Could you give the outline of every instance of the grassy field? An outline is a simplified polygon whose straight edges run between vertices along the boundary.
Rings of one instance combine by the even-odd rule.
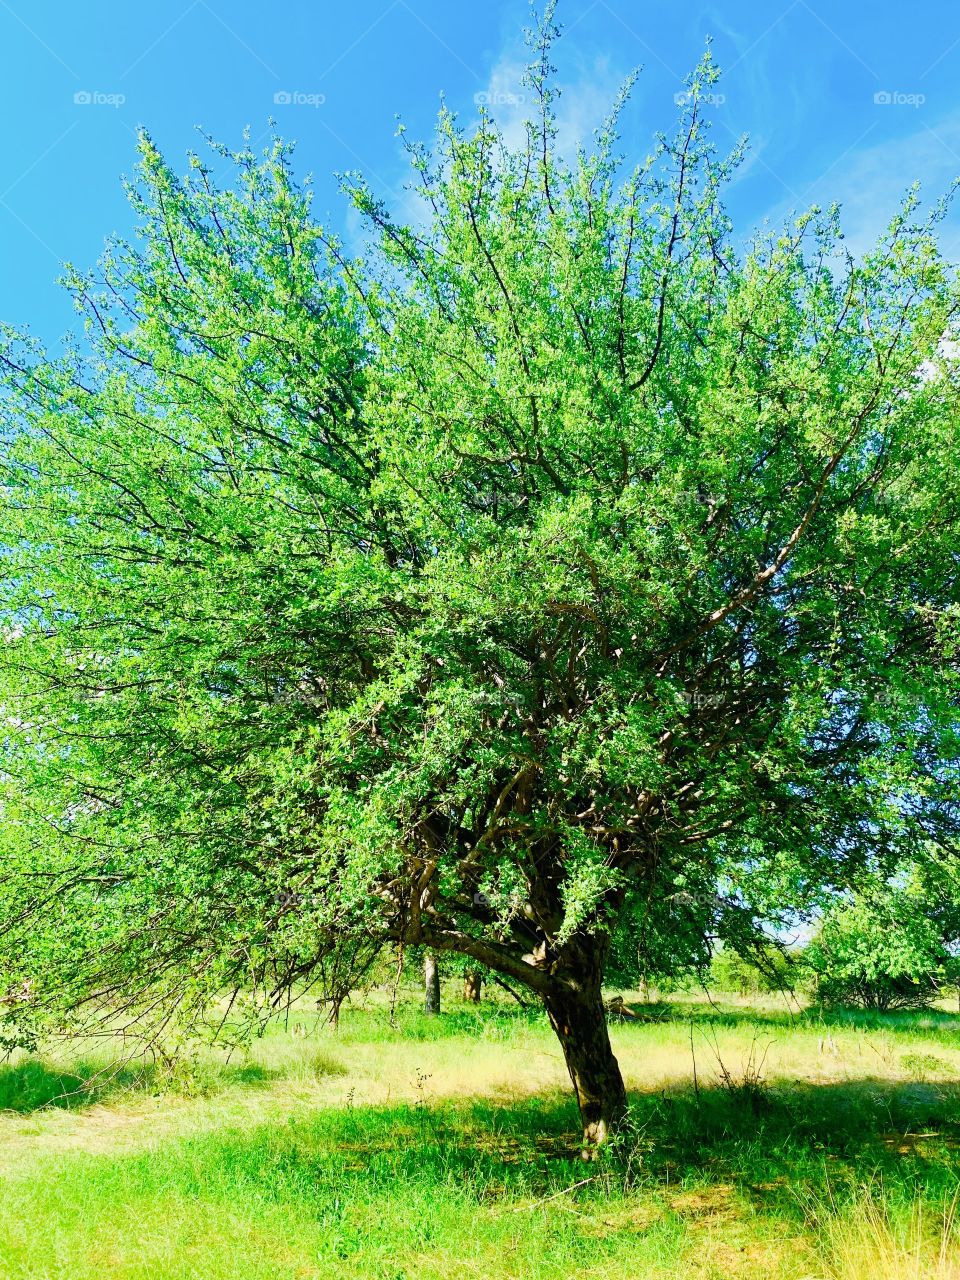
[[[106,1051],[15,1060],[0,1070],[0,1270],[3,1280],[140,1280],[309,1280],[313,1278],[578,1277],[761,1277],[765,1280],[944,1280],[960,1276],[960,1226],[955,1218],[960,1152],[960,1019],[950,1013],[822,1019],[768,1004],[678,1002],[651,1021],[614,1027],[615,1047],[632,1096],[631,1130],[599,1162],[579,1159],[576,1118],[557,1045],[540,1016],[497,1001],[465,1007],[450,989],[441,1019],[424,1019],[410,997],[391,1029],[382,997],[346,1010],[336,1035],[305,1011],[271,1030],[241,1062],[206,1050],[171,1069],[133,1064],[113,1069]]]

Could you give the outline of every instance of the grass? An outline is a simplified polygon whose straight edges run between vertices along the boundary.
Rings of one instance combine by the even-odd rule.
[[[662,1020],[619,1026],[612,1033],[632,1098],[630,1129],[599,1162],[583,1165],[560,1052],[540,1015],[495,1002],[463,1007],[451,990],[443,1017],[426,1020],[408,1000],[391,1028],[380,1000],[346,1010],[336,1036],[305,1009],[271,1030],[242,1062],[205,1050],[174,1068],[147,1061],[115,1068],[105,1047],[11,1062],[0,1070],[0,1272],[4,1280],[234,1280],[353,1277],[387,1280],[490,1276],[528,1280],[759,1277],[769,1280],[960,1280],[960,1233],[955,1199],[960,1159],[960,1018],[944,1013],[888,1017],[790,1015],[770,1002],[749,1006],[678,1002]]]

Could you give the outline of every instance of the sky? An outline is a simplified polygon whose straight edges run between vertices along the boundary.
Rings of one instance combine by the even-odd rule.
[[[468,122],[485,99],[508,132],[523,118],[523,29],[529,19],[528,0],[337,0],[266,5],[260,0],[86,0],[0,0],[0,319],[52,343],[77,323],[68,296],[56,283],[64,262],[91,268],[109,235],[129,235],[135,226],[120,181],[134,169],[137,128],[144,125],[175,167],[184,170],[187,152],[204,148],[203,133],[235,147],[248,127],[252,143],[266,145],[272,127],[296,143],[295,169],[314,180],[316,216],[351,241],[357,234],[334,175],[360,170],[388,202],[399,205],[408,171],[396,133],[398,116],[412,137],[429,137],[441,97]],[[561,87],[560,122],[565,143],[587,142],[627,74],[642,68],[624,123],[623,150],[629,160],[648,155],[656,131],[672,129],[685,76],[699,60],[708,37],[724,74],[709,110],[720,149],[748,134],[749,153],[727,195],[740,234],[818,203],[842,202],[847,242],[857,253],[866,248],[893,214],[905,189],[917,179],[932,199],[960,175],[960,7],[955,0],[833,0],[560,0],[558,18],[564,31],[554,55]],[[944,252],[960,261],[960,212],[943,227]]]

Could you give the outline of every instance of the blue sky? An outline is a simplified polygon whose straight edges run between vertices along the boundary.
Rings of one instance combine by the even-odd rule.
[[[137,6],[126,0],[90,0],[82,5],[54,0],[0,0],[0,119],[4,120],[0,173],[0,318],[53,340],[74,322],[70,304],[55,283],[63,260],[85,267],[97,260],[106,234],[128,232],[132,224],[118,178],[133,167],[136,127],[144,124],[177,167],[200,141],[196,126],[232,145],[249,125],[252,139],[266,141],[271,116],[284,136],[297,140],[296,168],[315,177],[317,214],[349,236],[353,233],[332,175],[336,170],[361,169],[388,199],[404,182],[404,164],[395,134],[397,113],[413,135],[428,135],[441,93],[465,118],[475,115],[478,93],[492,96],[505,127],[516,126],[526,0],[487,0],[483,5],[445,0],[362,0],[269,5],[248,0],[175,0]],[[644,67],[625,124],[624,151],[640,159],[656,130],[670,127],[677,110],[674,99],[709,35],[725,74],[712,115],[721,146],[745,132],[753,140],[749,157],[728,198],[741,230],[816,202],[843,201],[849,243],[862,249],[888,219],[906,185],[918,178],[932,195],[960,174],[960,8],[954,0],[874,1],[728,0],[705,3],[656,0],[561,0],[559,18],[566,30],[555,54],[564,95],[560,122],[568,139],[588,138],[630,68]],[[945,251],[960,259],[959,215],[944,230]]]

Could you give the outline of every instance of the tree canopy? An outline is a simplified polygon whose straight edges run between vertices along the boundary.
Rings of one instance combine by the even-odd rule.
[[[0,971],[33,986],[10,1020],[125,1015],[146,1034],[215,1005],[227,990],[266,1001],[336,965],[359,966],[386,941],[460,953],[540,995],[562,1042],[589,1140],[602,1138],[625,1104],[599,997],[611,932],[625,916],[669,940],[671,912],[738,939],[928,841],[950,848],[957,803],[958,373],[946,342],[959,305],[956,275],[936,247],[941,204],[925,215],[911,193],[874,250],[856,259],[844,249],[838,209],[813,210],[748,240],[734,234],[722,195],[741,154],[718,156],[704,115],[717,72],[708,56],[690,80],[677,131],[634,167],[622,158],[615,111],[590,148],[570,159],[557,136],[549,18],[534,36],[526,142],[511,148],[488,114],[469,125],[443,110],[433,145],[407,144],[414,179],[407,220],[397,218],[358,177],[344,183],[371,236],[361,258],[315,221],[286,144],[214,154],[235,176],[221,187],[200,155],[179,178],[145,134],[131,194],[139,238],[110,245],[97,273],[69,273],[86,335],[53,356],[9,330],[3,340],[2,937]]]

